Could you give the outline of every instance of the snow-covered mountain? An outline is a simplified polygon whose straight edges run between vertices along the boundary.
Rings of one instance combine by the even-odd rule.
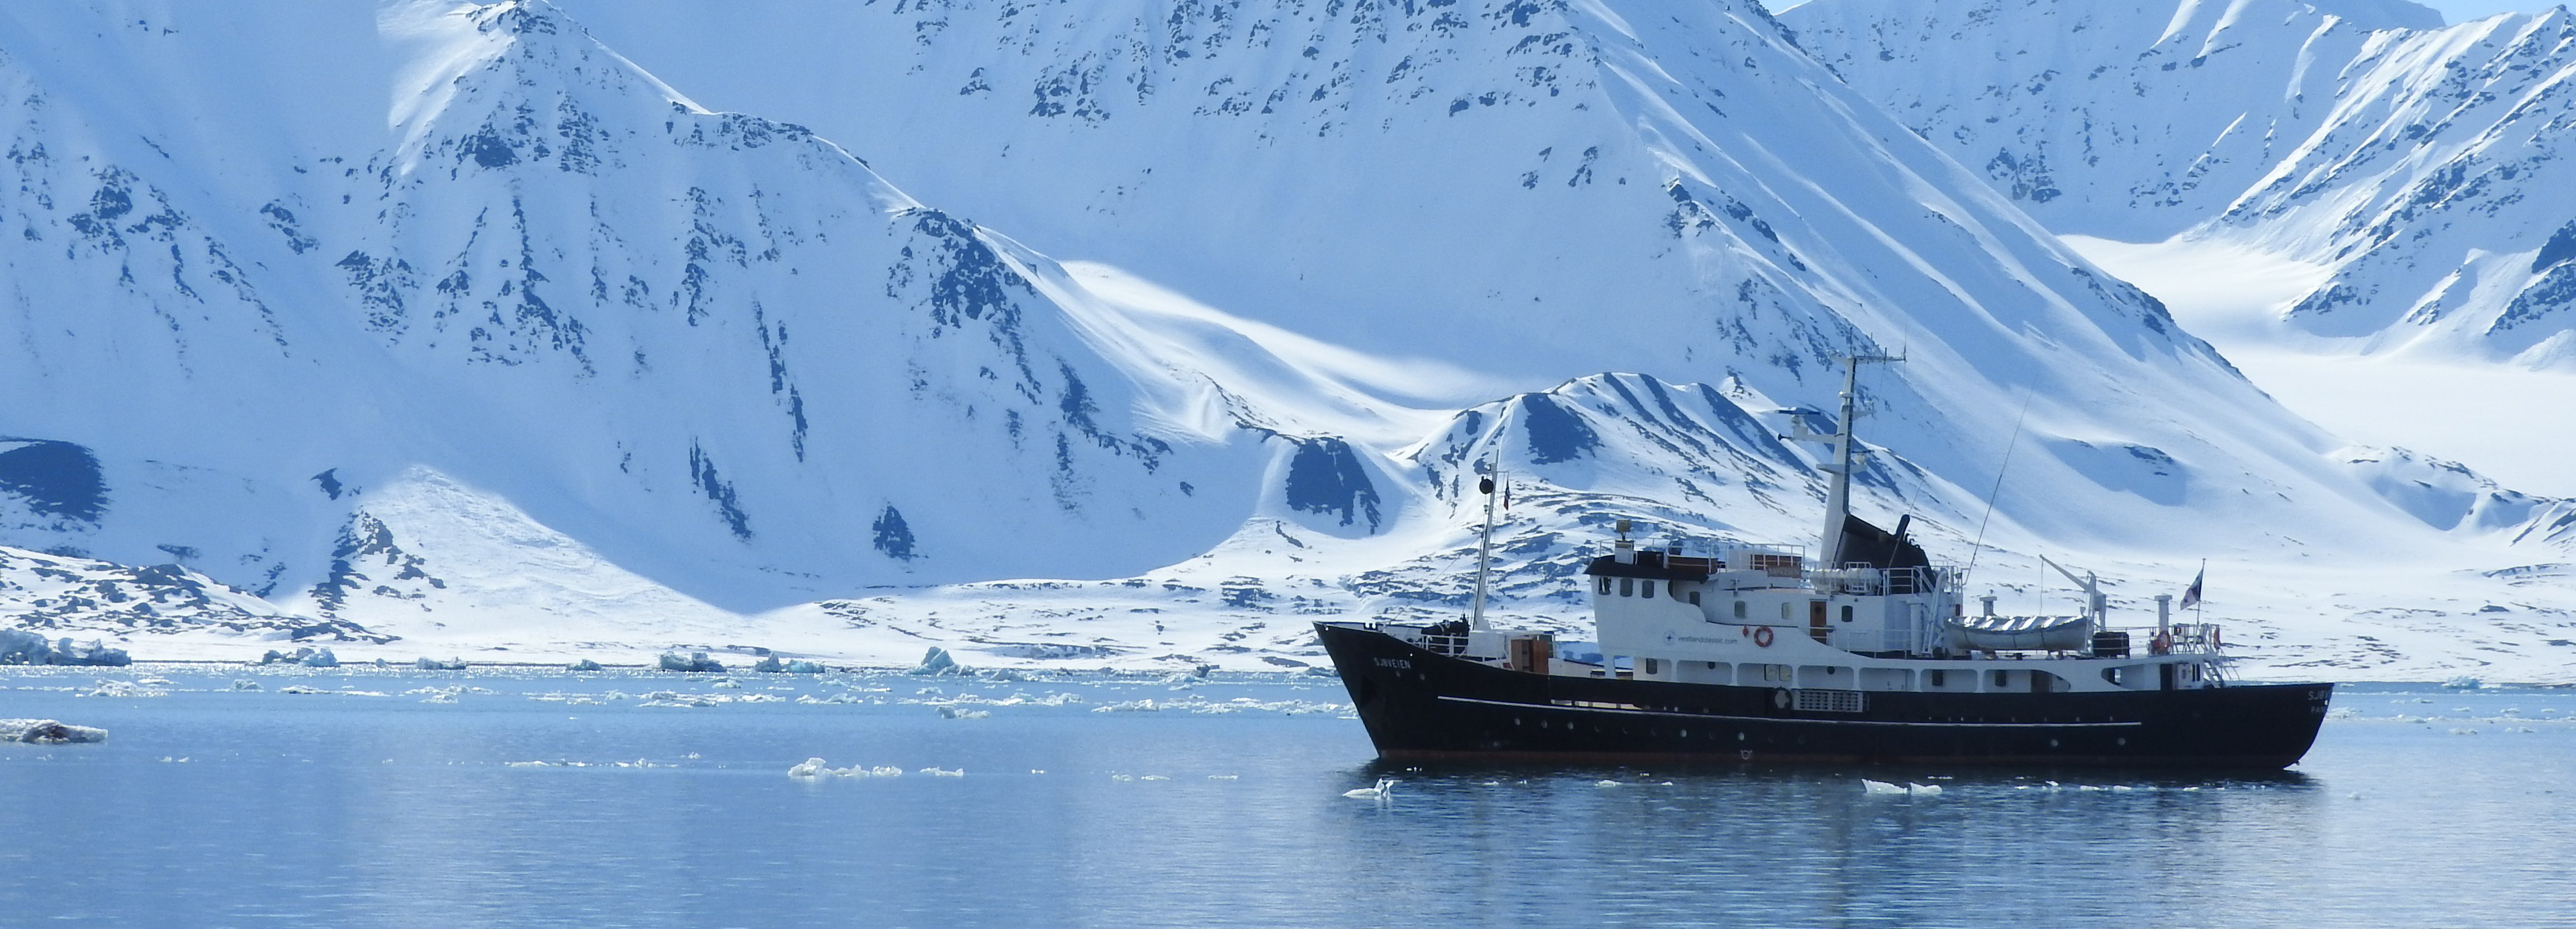
[[[2406,602],[2478,600],[2536,577],[2477,572],[2564,556],[2566,508],[2404,456],[2359,451],[2281,410],[2147,296],[2092,267],[1981,180],[1824,70],[1755,4],[949,3],[738,9],[669,4],[387,2],[379,8],[100,2],[0,9],[0,116],[16,189],[0,196],[1,331],[0,418],[0,540],[0,577],[54,628],[150,627],[64,604],[102,590],[229,583],[272,605],[267,634],[402,638],[383,648],[535,655],[740,644],[891,661],[943,643],[1010,660],[1298,663],[1312,640],[1294,616],[1444,612],[1461,602],[1473,473],[1495,459],[1514,477],[1505,594],[1536,615],[1574,616],[1563,577],[1616,517],[1646,518],[1660,538],[1803,538],[1819,503],[1811,453],[1781,443],[1779,407],[1827,405],[1837,352],[1905,352],[1904,365],[1871,371],[1865,514],[1915,513],[1925,536],[1964,556],[2006,451],[2017,449],[1983,556],[2010,572],[2045,544],[2143,584],[2199,553],[2285,565],[2408,562],[2439,586]],[[2313,609],[2247,618],[2286,645],[2330,640]],[[2404,670],[2470,661],[2440,643],[2410,650]],[[167,627],[231,632],[208,606]],[[2507,609],[2564,617],[2545,595]]]
[[[2562,371],[2576,365],[2575,191],[2557,166],[2576,112],[2565,89],[2576,74],[2576,23],[2563,8],[2444,27],[2434,12],[2399,0],[2147,0],[2107,3],[2048,0],[1818,0],[1785,13],[1807,47],[1858,88],[2059,231],[2133,242],[2208,238],[2320,264],[2327,272],[2280,312],[2295,331],[2372,351],[2501,360]]]

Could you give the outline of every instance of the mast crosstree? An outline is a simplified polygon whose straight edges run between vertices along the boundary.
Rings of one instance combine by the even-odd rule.
[[[1831,568],[1839,565],[1844,531],[1849,514],[1850,473],[1855,459],[1866,452],[1855,448],[1853,424],[1857,414],[1857,372],[1863,363],[1897,363],[1905,360],[1904,356],[1866,355],[1855,354],[1842,359],[1846,364],[1836,432],[1829,436],[1809,432],[1803,414],[1792,421],[1793,433],[1789,438],[1831,445],[1830,460],[1818,467],[1830,475],[1823,527],[1815,565],[1820,568]]]

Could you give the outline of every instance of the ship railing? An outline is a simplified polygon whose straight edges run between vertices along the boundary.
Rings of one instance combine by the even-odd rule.
[[[2126,634],[2130,655],[2149,656],[2173,654],[2191,654],[2216,655],[2221,651],[2222,639],[2218,623],[2171,623],[2161,634],[2155,626],[2113,627],[2106,630]]]
[[[1866,562],[1845,562],[1841,569],[1832,573],[1832,586],[1839,592],[1865,596],[1922,594],[1935,592],[1941,583],[1952,575],[1946,566],[1925,566],[1894,568],[1883,568]]]
[[[1725,570],[1760,572],[1771,577],[1795,579],[1803,576],[1807,561],[1803,545],[1744,545],[1740,544],[1725,547],[1717,552],[1713,566],[1722,565]]]
[[[1455,656],[1464,654],[1468,647],[1468,636],[1464,634],[1450,634],[1427,632],[1421,636],[1420,645],[1426,650],[1443,656]]]

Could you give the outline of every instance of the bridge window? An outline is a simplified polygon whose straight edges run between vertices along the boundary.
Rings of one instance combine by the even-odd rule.
[[[1597,579],[1597,593],[1603,595],[1607,595],[1611,594],[1613,581],[1610,577],[1604,576]]]
[[[1648,598],[1654,597],[1654,582],[1651,580],[1640,581],[1641,596]]]
[[[1630,578],[1621,578],[1619,582],[1620,590],[1620,596],[1627,597],[1634,595],[1634,580]]]
[[[1854,621],[1854,607],[1851,605],[1843,605],[1840,609],[1840,620],[1846,623]]]

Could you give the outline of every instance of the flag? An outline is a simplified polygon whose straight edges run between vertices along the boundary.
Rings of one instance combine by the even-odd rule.
[[[2203,581],[2205,577],[2205,564],[2182,596],[2179,606],[2182,609],[2190,609],[2199,604],[2202,599],[2203,591]]]

